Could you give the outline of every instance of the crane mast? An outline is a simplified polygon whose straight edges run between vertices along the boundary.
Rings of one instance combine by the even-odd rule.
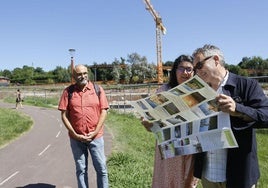
[[[163,75],[162,58],[162,34],[166,34],[166,29],[163,24],[162,22],[162,18],[160,16],[154,9],[151,3],[150,4],[150,0],[143,0],[146,6],[146,10],[148,10],[151,14],[153,17],[156,24],[156,44],[157,62],[157,77],[158,83],[163,83]]]

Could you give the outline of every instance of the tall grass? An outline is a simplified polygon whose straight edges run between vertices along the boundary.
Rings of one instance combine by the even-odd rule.
[[[137,118],[130,114],[120,114],[113,111],[109,111],[108,117],[106,123],[106,125],[110,130],[114,136],[114,146],[112,154],[109,157],[107,163],[109,171],[109,178],[111,187],[118,188],[123,188],[127,187],[129,188],[150,187],[151,185],[152,174],[153,166],[154,148],[155,140],[152,134],[146,131]]]
[[[146,188],[151,186],[154,155],[154,149],[155,139],[152,134],[147,132],[140,123],[139,119],[132,115],[128,114],[119,114],[114,111],[110,111],[106,123],[106,125],[111,131],[114,135],[114,142],[115,146],[112,155],[108,159],[108,163],[109,176],[111,187],[121,188],[125,187],[134,188]],[[268,129],[264,130],[257,130],[258,152],[259,162],[261,173],[261,177],[258,183],[258,188],[266,188],[268,183],[268,147],[266,147],[266,143],[268,143]],[[198,188],[203,188],[199,182]]]
[[[47,97],[47,98],[35,96],[28,96],[26,97],[25,97],[22,103],[23,104],[32,105],[34,106],[45,107],[49,108],[57,106],[59,101],[59,98],[53,97]],[[15,103],[14,97],[6,97],[5,99],[4,97],[4,102],[12,103],[16,104]]]
[[[260,169],[261,173],[261,177],[258,183],[258,188],[266,188],[268,184],[268,148],[266,144],[268,143],[268,129],[260,129],[258,130],[257,131],[258,152],[258,156]]]

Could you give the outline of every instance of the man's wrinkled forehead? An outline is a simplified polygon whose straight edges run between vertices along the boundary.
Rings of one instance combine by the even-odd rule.
[[[87,67],[80,65],[82,66],[78,66],[75,68],[75,72],[78,73],[83,73],[88,72]]]

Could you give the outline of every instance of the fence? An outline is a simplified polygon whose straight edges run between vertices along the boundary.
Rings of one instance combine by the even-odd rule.
[[[149,83],[151,84],[144,84],[122,85],[101,85],[104,89],[111,109],[124,109],[131,108],[129,101],[137,100],[148,96],[155,92],[160,85],[159,84],[155,84]],[[57,98],[59,99],[63,91],[69,84],[63,84],[61,85],[38,86],[32,86],[4,87],[0,87],[0,99],[7,97],[14,97],[15,102],[16,93],[17,89],[20,89],[23,97],[27,100],[27,97],[41,98],[45,101],[48,101],[49,98]]]
[[[121,85],[101,85],[104,89],[111,109],[127,110],[131,108],[130,101],[137,100],[148,96],[156,92],[156,89],[160,87],[162,84],[149,83],[147,84],[143,84]],[[14,97],[15,102],[16,92],[18,88],[22,91],[22,95],[27,99],[27,97],[32,96],[44,99],[46,102],[50,98],[57,98],[59,99],[61,95],[63,90],[69,85],[67,84],[59,84],[61,85],[37,86],[32,86],[4,87],[0,87],[0,99],[6,97]],[[264,84],[264,91],[268,96],[268,90],[267,83],[261,83],[262,85]]]

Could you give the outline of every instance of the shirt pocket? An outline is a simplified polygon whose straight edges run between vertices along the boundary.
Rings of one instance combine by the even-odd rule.
[[[90,107],[95,107],[99,106],[99,99],[94,90],[90,90],[88,91],[84,93],[83,92],[82,100],[83,106]]]

